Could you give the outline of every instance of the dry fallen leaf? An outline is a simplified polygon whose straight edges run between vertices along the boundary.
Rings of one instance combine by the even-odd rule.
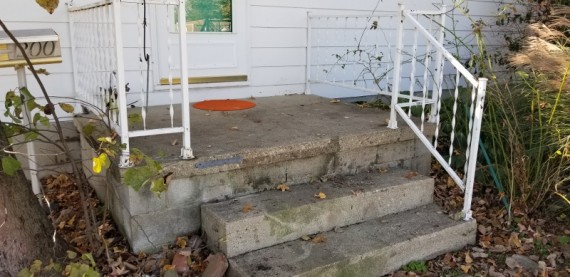
[[[326,242],[326,236],[325,238],[324,234],[319,234],[315,236],[310,240],[314,243],[322,243]]]
[[[461,270],[465,273],[468,273],[471,268],[471,265],[462,265],[460,266]]]
[[[321,199],[325,199],[327,197],[325,193],[321,192],[318,192],[320,193],[314,195],[314,197]]]
[[[446,184],[447,186],[451,188],[451,187],[455,187],[455,182],[449,175],[446,182]]]
[[[189,238],[185,237],[177,237],[176,240],[176,245],[180,248],[185,248],[187,244],[187,239]]]
[[[288,185],[284,184],[281,184],[276,187],[277,190],[281,190],[282,192],[289,191],[289,189],[290,189]]]
[[[480,235],[485,235],[486,233],[486,227],[484,225],[479,225],[478,227],[478,231],[482,234]]]
[[[300,238],[304,241],[308,241],[312,239],[308,236],[306,235],[304,235]]]
[[[520,248],[522,247],[522,243],[518,236],[519,234],[514,232],[512,233],[511,234],[509,240],[509,245],[513,247]]]
[[[418,175],[419,174],[415,171],[411,171],[404,175],[405,178],[410,179]]]
[[[175,265],[174,265],[166,264],[168,265],[164,265],[162,269],[164,271],[174,270],[175,269]]]
[[[242,209],[243,213],[247,213],[251,211],[252,209],[253,211],[253,207],[252,204],[248,203],[246,203],[243,207]]]
[[[473,260],[469,253],[470,252],[466,252],[465,255],[465,261],[468,265],[469,264],[473,263]]]

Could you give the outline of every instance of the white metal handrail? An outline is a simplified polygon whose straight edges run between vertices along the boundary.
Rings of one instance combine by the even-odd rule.
[[[306,92],[311,94],[311,84],[318,84],[391,96],[391,108],[388,128],[398,128],[397,115],[407,124],[465,194],[462,213],[465,220],[471,219],[471,203],[487,78],[475,78],[444,46],[445,19],[446,5],[435,11],[419,11],[405,10],[402,4],[398,13],[347,15],[314,15],[309,13],[307,17],[307,45]],[[457,139],[456,121],[459,99],[463,94],[470,105],[468,113],[469,121],[463,172],[458,173],[451,166],[455,154],[454,143]],[[448,160],[438,151],[440,131],[440,114],[444,97],[453,100],[449,153]],[[377,57],[369,53],[382,51],[383,57],[388,57],[390,64],[384,66],[379,61],[375,67],[364,68],[368,59]],[[371,71],[370,75],[379,74],[384,78],[381,86],[371,86],[377,79],[369,76],[362,77],[362,70]],[[426,120],[436,126],[434,134],[423,134]],[[421,120],[412,120],[412,108],[421,110]],[[472,87],[469,95],[462,89],[464,87]],[[444,96],[444,91],[449,91],[452,95]],[[349,55],[357,49],[357,55]],[[446,78],[452,82],[443,82]],[[404,85],[403,79],[409,83]],[[401,93],[407,89],[407,93]]]

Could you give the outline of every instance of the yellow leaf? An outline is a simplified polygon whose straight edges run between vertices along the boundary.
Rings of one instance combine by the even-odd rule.
[[[110,165],[108,157],[109,156],[105,153],[101,153],[98,157],[94,157],[93,160],[93,172],[97,174],[102,173],[100,172],[104,169],[107,169]]]
[[[70,104],[64,103],[59,103],[60,108],[64,111],[68,113],[73,113],[74,111],[74,106]]]
[[[187,244],[187,237],[177,237],[176,241],[176,245],[181,248],[185,248]]]
[[[68,222],[67,220],[67,225],[72,226],[74,225],[76,219],[76,215],[74,215]]]
[[[468,265],[469,264],[473,263],[473,260],[469,253],[470,252],[466,252],[465,255],[465,261]]]
[[[277,190],[281,190],[283,192],[288,191],[290,189],[289,186],[288,186],[285,184],[280,184],[282,185],[278,185],[276,188]]]
[[[66,251],[67,255],[67,258],[70,259],[75,259],[77,257],[77,253],[73,251],[68,250]]]
[[[60,0],[36,0],[37,3],[49,13],[52,14],[57,7],[58,7],[59,1]]]
[[[319,234],[317,235],[310,240],[314,243],[322,243],[326,242],[326,238],[323,234]]]
[[[465,273],[468,273],[471,268],[471,265],[462,265],[460,266],[461,270]]]
[[[516,248],[520,248],[522,247],[522,243],[518,236],[519,234],[514,232],[512,233],[511,234],[509,240],[509,245]]]
[[[32,263],[32,265],[30,267],[30,271],[33,273],[39,273],[41,270],[42,265],[42,261],[38,260],[34,260]]]
[[[175,265],[164,265],[162,269],[164,270],[162,271],[166,271],[173,270],[175,269]]]
[[[327,197],[325,193],[321,192],[318,192],[320,193],[314,195],[314,197],[321,199],[325,199]]]

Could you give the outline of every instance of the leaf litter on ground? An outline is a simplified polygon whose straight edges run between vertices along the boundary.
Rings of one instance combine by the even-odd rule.
[[[545,214],[529,214],[523,209],[515,206],[512,210],[512,220],[509,222],[509,215],[501,201],[502,195],[493,188],[480,183],[475,186],[472,206],[473,216],[477,222],[477,236],[475,245],[470,245],[458,251],[447,253],[426,262],[429,271],[423,273],[400,270],[391,273],[385,276],[489,276],[496,277],[519,276],[570,276],[570,242],[559,238],[567,238],[570,233],[570,226],[567,219],[563,220],[550,218]],[[463,192],[439,166],[433,166],[433,175],[435,179],[435,202],[441,206],[446,214],[452,215],[461,210],[463,203]]]
[[[81,208],[81,201],[76,185],[68,175],[62,174],[45,177],[42,181],[46,200],[49,204],[50,213],[49,217],[53,220],[57,233],[70,247],[69,255],[73,255],[77,260],[82,254],[91,253],[94,259],[97,271],[104,276],[164,276],[165,272],[173,270],[177,276],[201,276],[210,263],[206,260],[211,254],[205,244],[205,239],[197,234],[190,234],[176,238],[171,245],[162,246],[161,250],[154,254],[138,253],[131,252],[128,243],[119,231],[103,203],[98,199],[93,189],[88,187],[89,194],[87,200],[88,206],[92,208],[96,220],[98,237],[101,247],[90,252],[87,239],[86,225]],[[174,257],[178,257],[175,262]]]
[[[529,215],[522,209],[513,208],[512,215],[515,220],[509,221],[507,212],[501,203],[499,194],[492,188],[478,184],[475,188],[473,202],[473,215],[478,224],[476,244],[454,252],[447,253],[426,262],[428,272],[418,273],[399,270],[386,276],[457,276],[463,274],[475,276],[570,276],[570,230],[567,217],[562,220],[545,219],[538,215]],[[100,240],[106,242],[107,250],[103,247],[93,253],[98,270],[106,276],[164,276],[166,272],[180,276],[200,276],[208,267],[210,252],[205,246],[204,240],[200,235],[190,234],[186,237],[176,238],[172,245],[163,247],[161,251],[151,254],[130,252],[127,242],[121,234],[102,204],[97,198],[94,192],[91,188],[87,203],[95,212]],[[58,233],[70,246],[72,250],[81,254],[88,252],[87,237],[85,233],[86,225],[81,209],[80,198],[75,185],[67,175],[54,175],[43,179],[44,190],[51,207],[50,217],[54,222]],[[463,195],[459,187],[454,184],[446,174],[437,171],[434,200],[443,208],[445,213],[453,214],[462,208]],[[310,236],[305,236],[300,239],[314,243],[323,243],[327,241],[323,234]],[[176,273],[177,267],[173,260],[178,254],[181,265],[177,269],[184,269]],[[325,193],[319,193],[314,196],[320,199],[326,198]]]

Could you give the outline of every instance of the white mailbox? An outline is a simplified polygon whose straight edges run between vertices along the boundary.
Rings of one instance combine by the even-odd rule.
[[[22,46],[26,55],[34,65],[41,64],[61,63],[62,61],[59,37],[55,31],[51,29],[34,29],[32,30],[17,30],[11,31],[15,38]],[[0,67],[13,67],[17,70],[18,83],[19,87],[27,87],[26,78],[26,68],[27,63],[21,51],[9,36],[4,32],[0,31]],[[36,160],[36,151],[33,142],[28,142],[27,145],[29,173],[32,189],[35,195],[39,196],[42,194],[41,187],[37,174],[38,168]],[[26,105],[24,105],[25,112],[24,119],[24,124],[29,124],[31,117]]]
[[[59,37],[55,31],[51,29],[33,29],[29,30],[15,30],[11,32],[22,45],[25,50],[25,52],[33,64],[41,64],[58,63],[62,62],[60,42]],[[24,57],[15,44],[5,32],[0,32],[0,67],[10,67],[24,65],[26,64]]]

